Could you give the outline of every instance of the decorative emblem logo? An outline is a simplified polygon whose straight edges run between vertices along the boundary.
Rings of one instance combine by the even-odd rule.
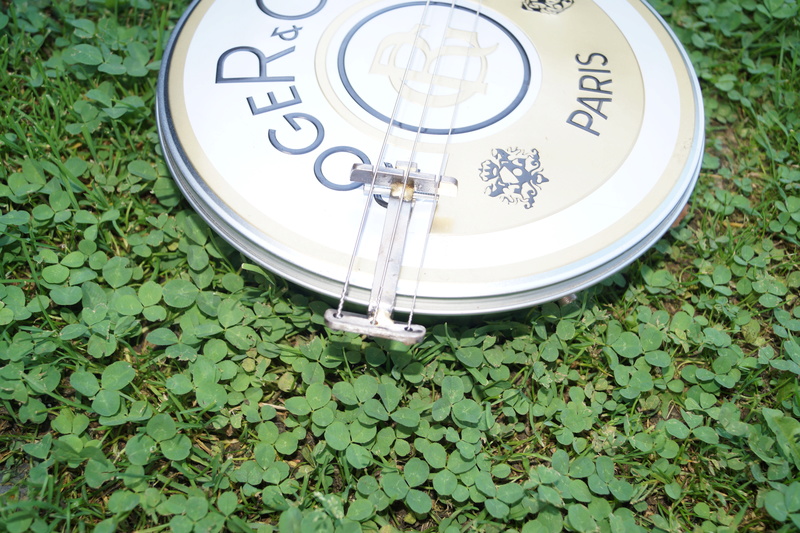
[[[532,208],[543,183],[549,182],[542,172],[542,166],[539,153],[536,149],[528,151],[517,148],[509,148],[508,150],[496,149],[492,151],[493,159],[486,160],[482,164],[480,174],[481,179],[488,184],[485,193],[491,197],[498,197],[503,203],[512,204],[521,204],[527,209]]]
[[[574,0],[523,0],[522,5],[522,9],[538,12],[549,14],[558,14],[564,11],[573,5]]]
[[[326,56],[340,77],[334,81],[336,90],[340,81],[345,103],[361,118],[374,124],[373,119],[389,124],[403,136],[403,131],[438,136],[461,135],[477,131],[519,114],[526,100],[533,101],[541,86],[541,61],[527,40],[520,40],[516,28],[494,19],[489,12],[485,13],[451,2],[411,0],[403,2],[378,2],[389,5],[373,11],[366,5],[363,13],[353,14],[351,28],[342,35],[342,43],[329,49]]]
[[[416,25],[407,32],[399,32],[387,36],[379,45],[370,70],[372,74],[384,75],[388,77],[395,90],[399,92],[402,87],[404,75],[406,79],[406,90],[403,95],[409,100],[421,105],[426,104],[432,107],[451,107],[468,100],[476,94],[487,94],[488,56],[497,49],[497,45],[481,49],[476,32],[447,28],[446,37],[448,44],[435,50],[424,37],[424,31],[430,27],[423,25]],[[480,68],[473,80],[467,80],[437,73],[437,60],[446,61],[447,56],[457,56],[469,58],[477,58],[480,62]],[[406,52],[410,47],[415,58],[421,55],[423,59],[418,69],[411,68],[406,74],[407,58],[398,58],[399,51]],[[430,85],[441,90],[428,96],[427,90]],[[413,88],[415,84],[425,89],[424,93]]]

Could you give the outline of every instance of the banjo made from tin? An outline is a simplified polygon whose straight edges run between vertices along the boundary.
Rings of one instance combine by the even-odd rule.
[[[412,322],[414,314],[454,315],[487,313],[540,304],[572,294],[617,272],[649,248],[672,224],[689,198],[700,169],[703,145],[703,110],[698,83],[685,52],[660,17],[642,0],[361,0],[195,0],[181,19],[166,49],[159,81],[157,119],[168,167],[189,201],[214,229],[251,258],[285,278],[340,300],[325,316],[330,327],[414,343],[426,330]],[[364,315],[343,310],[347,303],[368,307]],[[408,313],[408,321],[394,322],[393,311]]]

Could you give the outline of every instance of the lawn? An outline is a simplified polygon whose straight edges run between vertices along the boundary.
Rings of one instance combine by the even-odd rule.
[[[209,230],[180,195],[165,166],[154,119],[156,77],[169,32],[189,2],[165,0],[0,0],[0,309],[0,531],[347,532],[365,531],[670,532],[791,531],[800,529],[800,17],[796,0],[658,0],[653,3],[688,49],[703,87],[707,120],[705,162],[686,217],[637,262],[567,306],[552,304],[498,316],[431,321],[424,342],[412,347],[325,330],[322,314],[330,304],[254,265]]]

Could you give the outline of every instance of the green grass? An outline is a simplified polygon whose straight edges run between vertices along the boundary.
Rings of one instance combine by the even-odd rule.
[[[800,255],[800,20],[795,0],[686,0],[654,2],[689,50],[704,89],[708,139],[704,167],[686,219],[632,266],[567,307],[552,305],[486,319],[435,322],[423,344],[411,348],[324,330],[321,314],[328,304],[253,265],[213,234],[180,197],[163,163],[153,117],[156,72],[168,33],[187,3],[162,0],[0,0],[0,213],[0,531],[383,531],[412,530],[468,531],[794,531],[800,528]]]

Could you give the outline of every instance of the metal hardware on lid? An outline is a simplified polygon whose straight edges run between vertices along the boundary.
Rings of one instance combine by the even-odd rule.
[[[376,177],[375,188],[389,190],[398,180],[402,180],[405,174],[403,168],[410,163],[404,162],[397,162],[397,168],[381,167],[376,175],[373,165],[361,164],[354,165],[351,174],[351,181],[367,184],[371,183],[374,174]],[[456,196],[458,183],[455,178],[444,176],[437,182],[437,176],[433,174],[420,173],[413,169],[409,177],[409,185],[413,186],[414,195],[439,196]]]
[[[437,200],[440,188],[449,195],[454,195],[457,188],[457,179],[422,173],[413,162],[399,162],[396,169],[382,166],[376,168],[369,165],[354,165],[350,178],[352,182],[373,183],[372,191],[388,190],[387,211],[366,315],[345,312],[337,309],[328,309],[325,314],[326,324],[333,329],[395,340],[411,345],[421,341],[426,331],[424,326],[395,322],[392,317],[409,223],[416,200]]]
[[[343,311],[341,315],[337,315],[337,309],[328,309],[325,314],[326,325],[333,329],[365,335],[399,341],[407,345],[412,345],[422,341],[427,330],[424,326],[416,325],[409,326],[404,323],[396,322],[390,318],[379,322],[373,322],[366,316]]]

